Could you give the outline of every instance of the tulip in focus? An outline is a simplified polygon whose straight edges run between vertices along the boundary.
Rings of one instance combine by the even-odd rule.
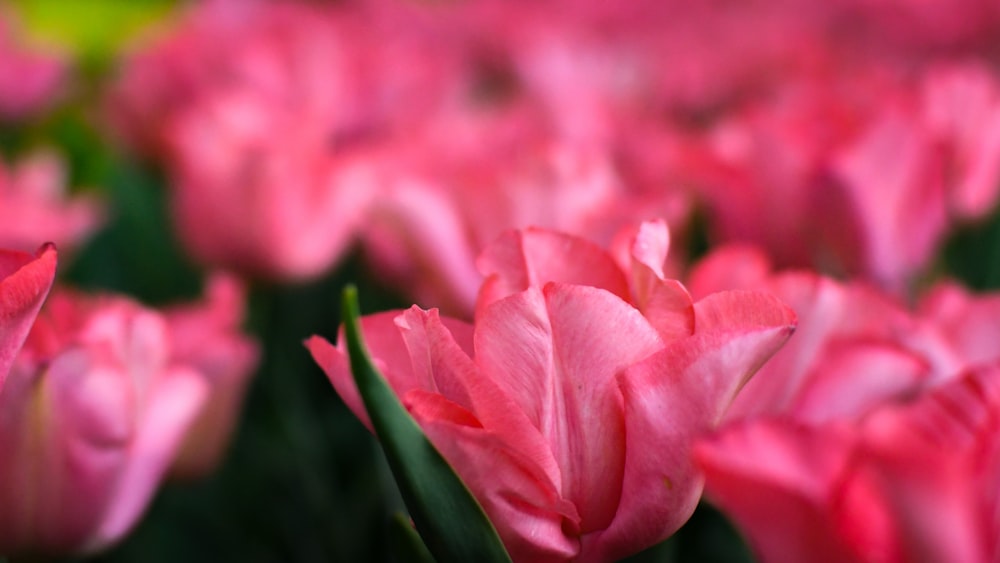
[[[87,298],[64,291],[51,295],[12,366],[0,398],[0,508],[0,553],[10,557],[36,557],[99,551],[122,538],[140,517],[176,454],[184,436],[208,396],[202,376],[189,367],[170,364],[168,327],[161,316],[121,297]]]
[[[0,250],[0,393],[2,393],[7,375],[52,285],[55,274],[57,257],[55,248],[51,245],[44,245],[35,255],[9,250]]]
[[[600,248],[563,234],[559,244],[532,244],[529,230],[520,247],[503,238],[483,255],[496,265],[502,255],[523,266],[525,255],[544,259],[528,264],[527,278],[511,271],[480,300],[474,326],[418,307],[361,318],[361,328],[373,358],[412,415],[481,503],[515,561],[613,561],[663,541],[689,518],[701,494],[701,477],[691,464],[689,448],[697,435],[715,425],[742,384],[788,338],[795,326],[794,314],[775,298],[751,292],[719,293],[693,304],[681,284],[657,277],[667,245],[635,246],[634,288],[643,305],[642,311],[621,296],[631,283],[610,255],[604,255],[605,271],[587,268],[599,260]],[[346,403],[362,421],[369,421],[352,379],[344,344],[334,347],[318,336],[306,344]],[[579,275],[593,285],[564,282]],[[554,281],[545,275],[565,271]]]

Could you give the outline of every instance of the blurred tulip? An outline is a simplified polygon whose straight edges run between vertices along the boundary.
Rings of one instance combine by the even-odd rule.
[[[67,65],[63,57],[57,54],[31,50],[22,45],[22,40],[9,14],[10,6],[4,6],[0,14],[0,77],[0,119],[10,121],[23,119],[43,109],[53,103],[65,85]]]
[[[883,561],[979,563],[996,560],[1000,545],[996,519],[1000,505],[1000,481],[997,476],[1000,447],[1000,365],[980,367],[908,403],[887,403],[856,421],[811,426],[780,419],[749,421],[731,426],[695,446],[696,458],[705,472],[707,495],[733,518],[761,560],[767,563],[810,561],[838,563]]]
[[[784,415],[799,421],[819,422],[835,418],[854,418],[887,401],[910,397],[951,377],[954,373],[976,362],[950,341],[949,328],[909,310],[895,299],[862,282],[842,282],[805,270],[772,271],[772,266],[760,249],[741,245],[720,246],[692,268],[687,283],[695,297],[720,291],[738,289],[764,291],[776,296],[795,310],[799,320],[796,336],[766,364],[742,391],[727,414],[728,421],[764,415]]]
[[[8,373],[52,285],[55,274],[57,257],[55,247],[51,245],[45,245],[34,255],[8,250],[0,250],[0,393],[2,393]]]
[[[170,308],[164,311],[171,344],[171,363],[188,366],[201,374],[209,386],[208,399],[198,418],[187,433],[181,450],[171,469],[171,477],[188,479],[206,476],[218,466],[239,420],[246,389],[258,361],[259,353],[257,344],[241,331],[245,298],[243,288],[235,278],[220,274],[209,279],[204,301]]]
[[[611,290],[560,282],[578,275],[628,293],[628,281],[608,254],[607,269],[588,276],[589,243],[574,245],[568,236],[566,245],[541,245],[548,259],[530,263],[526,289],[512,287],[480,302],[474,326],[417,308],[362,317],[361,328],[373,358],[405,405],[486,510],[516,561],[612,561],[650,546],[669,536],[687,520],[700,497],[701,480],[689,461],[688,449],[697,434],[715,425],[742,384],[787,338],[795,327],[794,313],[774,298],[750,292],[721,293],[692,304],[679,283],[652,279],[649,287],[666,286],[671,314],[644,314]],[[364,422],[368,420],[352,379],[345,349],[315,336],[306,343],[346,403]],[[571,257],[582,257],[582,264],[570,274]],[[552,267],[540,273],[532,268],[539,264]],[[663,248],[650,249],[649,255],[659,255]]]
[[[25,250],[32,249],[47,241],[54,241],[62,251],[71,250],[81,244],[103,221],[103,208],[96,199],[84,195],[70,197],[65,186],[66,176],[64,164],[53,152],[38,152],[12,166],[0,165],[0,246]]]
[[[208,389],[200,374],[188,367],[169,364],[169,330],[161,316],[121,297],[90,298],[59,291],[50,296],[15,361],[0,397],[0,508],[0,552],[11,557],[33,557],[97,551],[121,539],[141,515],[178,450],[184,436],[205,401]]]
[[[130,58],[112,101],[112,111],[126,137],[161,159],[172,182],[170,194],[175,228],[190,253],[204,263],[276,280],[296,280],[320,275],[345,252],[357,227],[364,221],[366,204],[372,198],[374,166],[368,159],[370,131],[374,128],[363,86],[361,50],[353,46],[352,26],[337,19],[338,11],[304,3],[218,0],[193,6],[167,35]]]
[[[790,77],[765,98],[742,105],[716,124],[704,138],[701,152],[695,150],[688,166],[708,206],[713,234],[719,241],[756,243],[766,248],[780,266],[809,267],[834,275],[860,275],[892,291],[905,295],[918,274],[926,269],[955,221],[985,217],[996,207],[1000,179],[1000,122],[995,115],[1000,109],[997,78],[983,67],[972,64],[943,64],[908,75],[898,66],[870,63],[859,68],[838,60],[808,74]]]

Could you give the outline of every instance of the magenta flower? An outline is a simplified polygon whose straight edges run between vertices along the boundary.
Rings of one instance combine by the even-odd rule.
[[[121,297],[91,299],[61,291],[50,296],[10,370],[0,398],[0,508],[0,552],[15,557],[98,551],[121,538],[134,524],[147,505],[206,398],[207,389],[201,375],[190,368],[169,363],[169,337],[163,317]]]
[[[651,271],[637,275],[675,300],[642,311],[609,289],[548,280],[544,275],[581,258],[580,266],[558,280],[583,275],[599,285],[630,291],[623,273],[609,254],[604,256],[605,271],[590,272],[596,252],[586,243],[555,245],[529,231],[524,238],[525,256],[545,256],[552,268],[525,280],[525,289],[511,287],[480,301],[474,325],[440,316],[436,310],[411,309],[363,317],[361,327],[374,359],[406,406],[486,510],[513,558],[518,561],[612,561],[655,544],[670,535],[688,519],[700,496],[701,478],[691,465],[688,448],[697,435],[715,425],[742,384],[790,335],[795,325],[794,314],[777,300],[762,294],[736,292],[716,294],[692,305],[679,283],[661,280]],[[315,336],[306,343],[346,403],[364,422],[368,420],[351,377],[345,349]],[[515,255],[520,249],[500,240],[490,261],[495,264],[498,254]],[[666,251],[663,246],[648,250],[647,257]],[[639,295],[658,295],[658,289],[647,292],[637,285]]]

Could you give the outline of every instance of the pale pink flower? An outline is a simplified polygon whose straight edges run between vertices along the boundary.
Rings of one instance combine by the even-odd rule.
[[[492,277],[493,298],[481,300],[474,326],[417,308],[363,317],[362,330],[374,360],[409,410],[486,510],[515,561],[613,561],[664,540],[688,519],[700,496],[700,476],[693,470],[688,449],[697,434],[714,426],[739,388],[794,330],[794,314],[776,299],[751,292],[719,293],[693,304],[680,284],[660,278],[665,226],[652,225],[633,249],[636,265],[629,281],[612,257],[586,242],[555,233],[527,230],[515,245],[501,240],[484,261],[498,267],[507,256],[515,269]],[[345,348],[314,337],[306,343],[352,411],[367,423],[368,419],[350,374]],[[647,306],[643,311],[623,298],[632,294]],[[519,270],[517,255],[537,259]],[[570,278],[599,286],[562,283]],[[560,266],[572,267],[574,257],[582,260],[570,273]],[[661,293],[672,298],[663,303],[654,298]]]
[[[189,367],[170,364],[169,335],[163,317],[121,297],[89,298],[59,291],[51,295],[14,362],[0,397],[0,516],[0,552],[13,557],[67,554],[100,550],[122,538],[141,515],[176,454],[184,436],[208,396],[202,376]]]

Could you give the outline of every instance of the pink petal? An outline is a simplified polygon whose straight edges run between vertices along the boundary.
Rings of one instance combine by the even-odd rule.
[[[795,314],[774,297],[765,294],[746,292],[725,292],[713,295],[697,303],[696,332],[693,336],[672,342],[662,351],[624,371],[618,378],[624,399],[626,452],[622,497],[615,519],[605,531],[593,534],[584,550],[596,552],[595,560],[619,558],[661,541],[682,525],[694,509],[700,495],[701,480],[689,457],[695,436],[715,425],[746,380],[788,339],[795,327]]]
[[[531,286],[541,286],[548,282],[559,282],[598,287],[609,291],[627,300],[629,296],[628,284],[623,273],[610,255],[598,246],[578,237],[538,228],[526,229],[506,232],[484,250],[477,261],[478,268],[487,279],[480,290],[477,311],[499,299],[524,290]]]
[[[895,343],[873,340],[832,342],[822,350],[788,412],[797,420],[816,423],[839,417],[857,417],[876,407],[891,401],[912,397],[920,392],[931,375],[930,364],[921,356]]]
[[[4,381],[53,283],[57,261],[55,246],[45,245],[33,256],[15,251],[0,251],[0,388],[2,390]]]
[[[695,454],[699,466],[705,473],[707,496],[733,519],[760,559],[769,563],[795,563],[803,561],[838,563],[860,562],[848,546],[837,540],[836,526],[828,512],[828,497],[849,462],[851,443],[849,434],[839,429],[819,430],[788,422],[764,421],[738,424],[697,444]]]
[[[658,350],[662,345],[654,330],[636,310],[609,292],[592,287],[549,284],[543,290],[533,288],[494,303],[480,311],[475,338],[476,358],[484,376],[496,382],[520,407],[546,438],[562,473],[562,496],[574,503],[582,517],[581,530],[585,532],[604,527],[610,520],[618,503],[619,492],[614,484],[620,482],[624,459],[622,402],[614,377],[620,370]]]
[[[515,561],[551,561],[570,560],[579,550],[578,540],[569,535],[579,524],[580,518],[572,504],[561,498],[555,483],[548,479],[544,470],[524,455],[517,444],[511,444],[475,424],[475,417],[457,405],[436,394],[415,390],[406,396],[407,406],[436,447],[454,468],[463,481],[480,503],[496,527],[508,551]]]
[[[149,401],[137,422],[136,433],[127,452],[127,458],[108,512],[102,518],[86,549],[97,550],[120,539],[136,522],[146,508],[179,449],[186,433],[195,420],[208,396],[208,387],[200,374],[186,369],[178,369],[163,374],[149,390]]]

